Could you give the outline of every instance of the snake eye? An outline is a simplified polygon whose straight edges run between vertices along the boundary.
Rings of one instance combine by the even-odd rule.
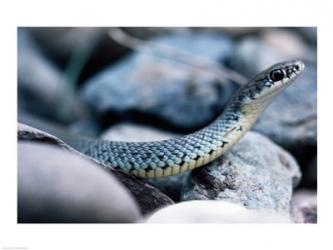
[[[284,78],[284,74],[282,70],[274,70],[270,72],[270,78],[274,81],[279,81],[283,79]]]

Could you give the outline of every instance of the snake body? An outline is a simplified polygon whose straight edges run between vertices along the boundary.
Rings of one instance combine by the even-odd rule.
[[[156,178],[178,174],[185,171],[200,167],[212,161],[222,155],[236,143],[252,126],[256,120],[273,99],[277,95],[294,81],[303,70],[304,64],[300,61],[291,61],[276,64],[256,76],[246,84],[240,88],[231,100],[224,111],[216,120],[206,127],[196,132],[176,138],[161,141],[147,142],[121,142],[102,140],[89,139],[81,140],[71,140],[70,144],[79,151],[95,159],[106,167],[117,169],[124,171],[141,178]]]

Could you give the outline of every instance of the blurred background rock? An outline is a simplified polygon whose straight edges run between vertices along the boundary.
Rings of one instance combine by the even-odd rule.
[[[18,31],[18,121],[49,132],[57,126],[77,134],[113,140],[140,141],[165,139],[192,132],[207,125],[219,115],[236,89],[262,70],[279,61],[302,59],[306,65],[305,71],[299,79],[278,97],[259,119],[253,129],[257,134],[249,136],[237,149],[240,154],[259,150],[268,157],[260,160],[257,166],[268,176],[265,180],[272,189],[255,190],[250,188],[261,184],[254,172],[245,173],[242,169],[251,167],[245,159],[239,159],[231,153],[223,162],[215,163],[205,171],[200,169],[179,176],[146,181],[141,185],[122,180],[127,188],[132,187],[132,192],[143,215],[165,205],[190,199],[209,199],[213,196],[200,184],[207,179],[213,179],[215,194],[221,199],[246,204],[253,208],[269,206],[273,210],[283,204],[283,211],[292,210],[293,222],[313,222],[316,211],[317,164],[317,29],[313,27],[262,28],[258,27],[170,28],[148,27],[144,28],[72,27],[20,27]],[[311,192],[311,219],[302,219],[302,210],[290,205],[291,199],[299,205],[304,193]],[[238,186],[227,196],[226,177],[230,171],[235,182],[250,173],[251,180],[248,187]],[[156,203],[148,201],[148,194],[141,201],[136,195],[153,193],[151,184],[164,193],[156,194]],[[292,175],[284,174],[280,178],[284,165],[288,165]],[[221,167],[228,172],[223,176],[212,174]],[[260,203],[253,205],[258,197],[265,197],[266,204]],[[261,148],[255,147],[257,141],[265,142],[267,137],[267,143]],[[233,160],[233,166],[224,166],[229,158]],[[273,190],[274,185],[281,185],[281,191]],[[281,155],[288,155],[281,161]]]

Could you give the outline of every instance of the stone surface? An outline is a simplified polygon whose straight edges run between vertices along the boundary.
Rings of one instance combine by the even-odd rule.
[[[80,223],[134,222],[140,218],[139,210],[133,198],[123,185],[119,182],[110,174],[92,162],[67,151],[52,146],[38,143],[26,142],[20,142],[18,146],[18,223],[67,223],[71,222]]]
[[[136,52],[115,65],[108,68],[84,84],[85,88],[82,91],[82,97],[97,114],[102,117],[112,117],[112,119],[130,119],[142,122],[147,122],[171,129],[177,129],[182,132],[194,130],[207,124],[219,114],[237,86],[233,83],[226,81],[221,82],[214,73],[194,68],[177,61],[177,57],[170,58],[162,53],[153,54]],[[221,35],[212,35],[196,33],[189,33],[181,36],[177,35],[166,36],[153,40],[156,45],[165,48],[165,46],[175,48],[212,62],[217,63],[231,53],[232,45],[230,40]]]
[[[148,223],[290,223],[291,221],[288,216],[283,216],[272,211],[258,211],[246,209],[242,206],[228,202],[220,201],[189,201],[185,202],[182,202],[162,209],[151,215],[146,221]]]
[[[58,138],[44,131],[35,128],[23,123],[18,122],[17,127],[17,132],[18,140],[23,140],[41,142],[57,145],[63,148],[70,150],[72,150],[68,145]]]
[[[314,58],[307,58],[312,55],[307,44],[303,42],[303,38],[300,35],[293,31],[279,28],[273,29],[266,29],[262,34],[262,42],[266,44],[280,55],[290,59],[294,58],[307,59],[316,59]],[[280,45],[283,44],[283,46]]]
[[[182,200],[219,200],[228,201],[240,204],[248,208],[255,209],[269,209],[284,214],[289,213],[289,207],[293,188],[300,180],[300,170],[294,158],[287,152],[264,136],[253,132],[248,132],[230,151],[207,166],[193,171],[181,195]]]
[[[297,223],[317,223],[317,195],[316,191],[304,190],[298,190],[293,196],[291,204],[291,215],[293,220]]]
[[[312,45],[317,45],[317,27],[298,27],[297,31],[298,31],[307,42]]]
[[[137,142],[165,140],[178,136],[176,134],[170,133],[150,127],[142,125],[135,124],[129,123],[121,123],[111,127],[102,133],[101,138],[106,140],[117,141],[126,141]]]
[[[74,91],[70,88],[70,84],[63,76],[57,67],[47,60],[33,42],[28,32],[23,29],[19,29],[18,32],[18,109],[22,111],[29,112],[62,123],[69,123],[85,116],[86,116],[85,106],[80,102]]]

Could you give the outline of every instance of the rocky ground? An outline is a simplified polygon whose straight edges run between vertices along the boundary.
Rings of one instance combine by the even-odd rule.
[[[317,93],[316,28],[125,28],[121,29],[97,28],[18,28],[18,222],[24,223],[37,222],[105,222],[142,223],[195,222],[225,223],[236,222],[261,223],[317,223]],[[219,115],[236,89],[260,71],[274,63],[292,59],[302,59],[306,65],[305,71],[300,78],[277,98],[262,115],[250,132],[226,154],[204,167],[175,176],[152,180],[141,180],[122,172],[107,169],[76,151],[58,138],[56,133],[67,133],[120,141],[146,141],[167,139],[195,131],[210,123]]]

